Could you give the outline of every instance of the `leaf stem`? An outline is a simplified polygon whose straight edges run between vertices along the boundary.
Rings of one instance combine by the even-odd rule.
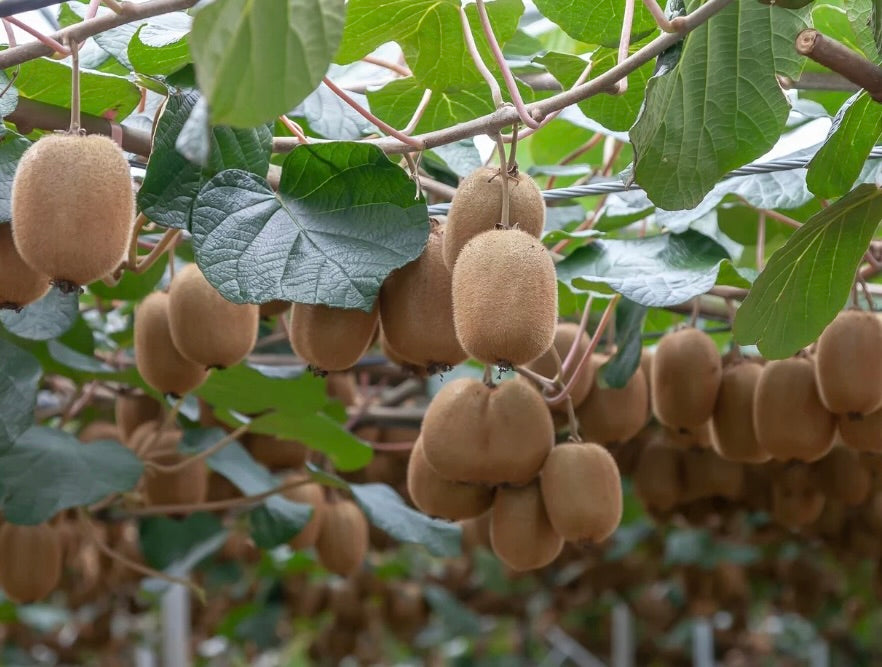
[[[36,38],[38,42],[54,52],[63,56],[67,56],[71,55],[70,50],[54,37],[45,35],[39,31],[26,24],[13,16],[7,16],[4,20]],[[23,48],[21,47],[13,47],[16,48]]]
[[[296,137],[304,144],[308,144],[309,140],[306,136],[301,126],[283,114],[278,117],[280,122]]]
[[[500,133],[496,133],[495,138],[499,155],[500,163],[501,192],[501,214],[500,227],[503,229],[510,229],[510,198],[508,177],[508,164],[505,152],[505,146]]]
[[[245,424],[228,434],[213,445],[205,449],[174,464],[165,465],[156,463],[148,459],[143,462],[145,466],[162,473],[172,473],[177,472],[198,461],[205,459],[226,447],[248,431],[250,426],[249,424]]]
[[[758,218],[757,227],[756,260],[757,270],[762,271],[765,264],[765,249],[766,227],[766,216],[763,211],[759,211]]]
[[[182,230],[178,229],[167,229],[162,238],[144,258],[139,260],[135,266],[128,268],[134,273],[139,274],[148,270],[159,258],[166,249],[171,247],[181,235]]]
[[[67,42],[70,51],[71,59],[71,113],[70,134],[78,134],[81,128],[80,121],[80,77],[79,54],[79,43],[74,39],[68,37]]]
[[[488,42],[497,64],[501,70],[506,87],[522,122],[529,127],[535,129],[539,128],[539,121],[533,118],[524,103],[517,86],[516,82],[492,28],[486,8],[483,0],[476,0],[476,6],[484,34]]]
[[[682,30],[682,23],[678,19],[670,20],[665,16],[664,11],[655,0],[643,0],[644,4],[655,20],[659,28],[666,33],[675,33]]]
[[[561,378],[568,374],[571,367],[576,357],[582,335],[586,330],[590,315],[593,299],[593,295],[589,294],[579,322],[579,328],[567,354],[562,364]]]
[[[619,44],[617,64],[621,64],[628,57],[630,44],[630,37],[633,24],[635,5],[635,0],[625,0],[625,5]],[[628,90],[628,79],[626,75],[617,82],[617,91],[620,96]],[[654,0],[650,0],[653,4]]]
[[[501,108],[504,104],[500,86],[484,62],[477,48],[465,10],[460,6],[459,10],[461,23],[465,42],[467,49],[476,67],[484,79],[490,89],[491,95],[494,105],[497,109]]]
[[[558,389],[554,380],[538,373],[526,367],[519,366],[514,368],[515,372],[535,382],[540,385],[545,389],[554,391],[554,390]]]
[[[560,166],[569,164],[594,148],[604,139],[604,135],[596,132],[588,141],[581,146],[575,149],[565,156],[559,162]],[[553,175],[550,176],[546,185],[546,189],[552,189],[557,177]]]
[[[379,66],[394,72],[404,77],[412,76],[411,70],[406,66],[369,55],[360,58],[363,62]]]
[[[426,89],[421,99],[410,120],[402,132],[409,135],[414,132],[430,102],[432,97],[432,89]]]

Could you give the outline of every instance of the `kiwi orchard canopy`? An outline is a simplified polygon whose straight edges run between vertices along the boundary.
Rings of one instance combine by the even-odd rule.
[[[532,665],[593,653],[611,664],[682,664],[690,651],[753,665],[807,659],[806,646],[826,641],[854,663],[878,663],[869,629],[878,624],[882,569],[853,566],[882,559],[882,322],[877,313],[882,252],[880,6],[868,0],[687,0],[667,10],[655,0],[474,0],[92,1],[4,0],[0,6],[10,42],[0,55],[0,473],[0,584],[5,612],[3,663],[136,664],[163,652],[162,664],[188,665],[221,649],[232,663],[435,663],[455,653],[476,664],[516,654]],[[724,610],[731,626],[720,633],[705,620]],[[759,626],[784,628],[774,643],[753,634]]]

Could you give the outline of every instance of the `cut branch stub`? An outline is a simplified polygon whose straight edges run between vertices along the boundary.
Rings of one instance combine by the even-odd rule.
[[[882,102],[882,69],[871,61],[834,39],[829,37],[814,29],[806,29],[798,34],[795,45],[797,52],[826,67],[865,89],[872,98],[878,102]]]

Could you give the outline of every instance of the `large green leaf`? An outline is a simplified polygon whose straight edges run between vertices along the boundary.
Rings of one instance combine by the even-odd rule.
[[[849,0],[844,3],[846,13],[853,29],[860,47],[868,58],[878,63],[882,52],[882,3],[878,0]],[[837,34],[837,38],[841,39]]]
[[[119,282],[115,286],[110,286],[101,281],[97,281],[89,285],[89,292],[105,299],[135,301],[140,300],[152,292],[164,275],[168,262],[168,256],[164,255],[145,271],[141,273],[136,273],[132,271],[125,271]]]
[[[167,75],[177,71],[190,62],[190,51],[187,39],[191,26],[191,17],[183,12],[173,12],[154,18],[138,27],[128,44],[127,55],[135,71],[149,75]]]
[[[307,97],[324,77],[338,46],[342,34],[344,15],[344,0],[278,0],[258,2],[254,0],[216,0],[201,9],[194,19],[190,40],[199,86],[208,99],[213,123],[251,128],[289,111]]]
[[[165,517],[143,517],[139,523],[139,543],[141,551],[148,565],[158,570],[163,570],[187,556],[193,548],[223,532],[223,526],[219,518],[212,513],[198,512],[181,519],[173,519]]]
[[[48,340],[60,336],[73,326],[79,313],[79,298],[77,293],[63,293],[53,286],[46,295],[39,300],[26,306],[18,312],[11,310],[0,310],[0,322],[9,331],[17,336],[31,340]]]
[[[738,2],[730,5],[687,36],[680,48],[668,52],[659,58],[659,72],[648,83],[645,105],[630,134],[635,148],[635,178],[656,205],[671,210],[694,207],[725,173],[758,157],[770,149],[783,131],[790,107],[776,77],[776,72],[794,69],[792,41],[805,24],[802,12],[765,6],[757,2]],[[698,5],[697,0],[687,3],[690,11]],[[786,39],[789,51],[782,48]]]
[[[238,168],[263,176],[267,173],[272,143],[272,133],[268,125],[260,125],[252,129],[238,129],[222,126],[211,127],[209,134],[207,166],[203,168],[184,157],[176,148],[176,142],[200,95],[194,91],[170,96],[156,129],[153,148],[142,185],[137,196],[139,209],[151,220],[163,226],[188,229],[192,206],[199,189],[207,180],[224,169]]]
[[[85,114],[110,118],[118,121],[126,117],[135,109],[141,98],[140,90],[129,80],[121,76],[89,70],[80,70],[80,83],[81,111]],[[21,96],[56,106],[69,108],[71,104],[71,68],[68,64],[47,58],[39,58],[22,64],[15,84]],[[10,76],[12,70],[6,70]]]
[[[0,497],[5,518],[11,522],[21,524],[36,524],[46,521],[62,510],[94,503],[113,493],[130,491],[136,485],[143,471],[143,466],[133,452],[118,442],[106,440],[83,444],[72,435],[57,429],[34,425],[18,438],[13,447],[0,455]]]
[[[677,305],[706,292],[715,284],[721,263],[730,258],[724,248],[708,236],[689,230],[681,234],[664,234],[641,239],[619,240],[598,240],[575,251],[557,265],[557,278],[575,291],[597,290],[608,292],[610,288],[638,304],[659,307]]]
[[[616,352],[603,366],[599,380],[601,385],[614,388],[624,388],[640,365],[643,346],[641,335],[647,311],[647,307],[623,298],[616,307],[615,331],[616,347]]]
[[[556,23],[569,35],[575,39],[590,44],[599,44],[610,47],[617,46],[619,42],[625,10],[625,3],[617,0],[593,0],[586,2],[579,0],[536,0],[536,5],[545,16]],[[656,28],[656,24],[652,16],[642,2],[635,2],[635,12],[632,27],[632,39],[645,35]]]
[[[756,344],[765,357],[775,359],[790,356],[815,340],[845,304],[855,276],[855,272],[882,217],[882,190],[865,183],[814,216],[794,233],[783,247],[774,253],[737,312],[733,330],[736,341],[742,344]]]
[[[0,140],[0,223],[11,221],[11,201],[12,183],[19,159],[31,144],[29,140],[11,131],[7,130]]]
[[[384,484],[353,484],[349,486],[355,498],[373,524],[394,538],[402,542],[422,544],[434,555],[451,557],[460,555],[461,528],[457,524],[429,518],[408,506],[392,488]]]
[[[325,86],[319,86],[295,109],[291,112],[292,116],[304,118],[312,132],[329,139],[340,140],[358,140],[364,135],[376,130],[375,126],[358,113],[330,89]],[[354,92],[349,92],[348,96],[365,108],[370,108],[367,96]]]
[[[414,199],[415,187],[405,172],[374,146],[345,142],[299,146],[285,160],[277,194],[263,179],[239,170],[222,171],[200,190],[193,210],[191,222],[196,260],[208,280],[230,301],[260,303],[276,299],[370,310],[386,275],[419,256],[427,240],[429,228],[427,209],[422,200]]]
[[[882,131],[882,106],[870,97],[866,91],[861,91],[853,96],[842,106],[834,119],[826,140],[808,165],[807,186],[817,197],[824,198],[837,197],[849,191],[860,174],[865,162]]]
[[[39,363],[32,355],[0,337],[0,413],[0,451],[4,451],[13,445],[16,439],[33,424],[33,414],[42,370]]]
[[[465,45],[459,9],[461,3],[457,0],[350,0],[347,7],[346,24],[343,39],[336,57],[336,62],[347,63],[358,60],[386,42],[394,41],[399,44],[416,79],[426,87],[438,92],[465,87],[483,81]],[[515,34],[518,21],[524,10],[522,0],[496,0],[485,5],[498,42],[503,43]],[[485,63],[492,68],[493,58],[482,32],[474,3],[466,5],[466,12],[479,51]]]

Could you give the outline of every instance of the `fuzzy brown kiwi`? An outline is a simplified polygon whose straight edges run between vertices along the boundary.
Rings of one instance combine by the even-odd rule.
[[[195,461],[173,472],[162,471],[154,468],[148,468],[143,477],[143,489],[146,503],[153,506],[194,504],[204,502],[207,496],[209,471],[204,459]],[[160,452],[148,451],[147,458],[150,462],[166,466],[178,464],[187,458],[182,453],[165,451]]]
[[[306,461],[309,450],[306,446],[299,442],[291,440],[283,440],[267,435],[253,433],[247,435],[244,439],[244,444],[254,459],[271,470],[277,470],[302,467]]]
[[[39,299],[47,293],[50,287],[50,280],[49,276],[33,269],[22,259],[15,247],[12,235],[12,226],[8,224],[0,224],[0,309],[12,309],[17,310]]]
[[[568,443],[554,446],[542,469],[540,483],[543,499],[548,518],[557,533],[567,541],[580,542],[586,541],[600,542],[608,538],[616,529],[621,521],[623,504],[620,473],[614,459],[607,450],[596,444]]]
[[[712,429],[711,420],[708,421],[696,427],[682,428],[675,430],[668,428],[664,428],[664,434],[668,443],[681,449],[687,450],[693,448],[712,449]]]
[[[292,306],[289,333],[289,339],[294,352],[314,368],[326,371],[340,371],[349,369],[359,360],[371,344],[378,324],[379,314],[377,302],[370,312],[354,309],[344,309],[325,306],[296,303]]]
[[[204,382],[208,374],[205,366],[186,359],[177,349],[172,340],[169,323],[169,295],[162,292],[154,292],[146,297],[135,309],[134,336],[135,362],[142,377],[152,388],[161,393],[182,396],[199,386]]]
[[[451,202],[443,248],[443,259],[448,268],[452,270],[463,247],[474,237],[483,232],[494,229],[501,223],[502,203],[502,176],[498,168],[479,167],[461,182]],[[533,179],[525,173],[519,173],[516,178],[509,176],[509,225],[537,238],[541,236],[545,222],[545,207],[541,192]]]
[[[832,447],[827,455],[815,462],[812,466],[819,489],[827,496],[840,501],[850,506],[854,506],[862,504],[870,494],[872,481],[870,473],[862,464],[858,453],[842,445]]]
[[[353,406],[358,401],[359,395],[359,391],[355,379],[354,374],[350,373],[329,373],[326,377],[326,393],[329,398],[339,400],[344,406],[349,407]]]
[[[228,301],[210,284],[196,264],[190,264],[175,274],[169,288],[169,321],[171,336],[176,348],[185,358],[209,368],[226,368],[237,364],[247,356],[256,342],[259,323],[259,306],[252,304],[238,304]]]
[[[453,269],[453,315],[459,342],[469,355],[486,364],[521,365],[533,361],[549,350],[553,342],[557,318],[557,283],[554,264],[549,253],[539,240],[520,230],[494,230],[480,234],[469,241],[462,250]]]
[[[682,452],[664,443],[649,442],[641,453],[634,474],[634,484],[636,493],[645,506],[665,512],[674,508],[680,501],[682,493],[681,468]]]
[[[838,431],[845,444],[857,450],[865,452],[882,452],[882,408],[864,416],[850,415],[840,415],[838,419]]]
[[[13,237],[19,254],[33,269],[47,275],[64,290],[70,291],[104,277],[116,269],[127,251],[134,226],[135,205],[129,165],[120,148],[109,138],[97,135],[48,134],[43,136],[27,150],[19,161],[13,181],[11,203]]]
[[[784,461],[792,459],[804,461],[814,461],[826,454],[832,446],[836,429],[836,417],[821,403],[815,380],[814,364],[811,359],[803,357],[772,361],[764,366],[755,390],[753,415],[755,432],[761,448],[777,460]]]
[[[78,434],[78,439],[84,443],[89,443],[102,440],[108,440],[121,441],[122,439],[119,430],[115,424],[100,420],[95,420],[86,425]]]
[[[206,497],[206,501],[220,501],[243,497],[241,490],[225,477],[213,471],[209,473]]]
[[[33,525],[20,525],[5,523],[0,528],[0,585],[8,597],[18,603],[30,603],[44,598],[58,586],[61,579],[63,559],[61,540],[57,529],[48,523]]]
[[[159,419],[162,415],[162,405],[154,398],[146,394],[124,393],[117,396],[114,408],[116,423],[123,439],[127,440],[138,426],[145,422]]]
[[[421,439],[427,461],[444,478],[453,481],[488,485],[509,484],[526,484],[538,474],[554,442],[554,429],[550,414],[540,394],[529,384],[510,380],[492,388],[475,379],[463,378],[446,383],[430,404],[423,419]]]
[[[641,357],[640,366],[643,371],[646,382],[648,395],[647,412],[647,420],[648,422],[652,415],[652,394],[651,379],[654,354],[646,348],[643,348],[641,352]]]
[[[490,535],[492,548],[497,557],[515,571],[524,571],[543,567],[551,563],[562,552],[564,540],[555,530],[549,519],[538,479],[527,485],[519,487],[500,487],[496,493],[490,515]]]
[[[646,424],[648,411],[649,394],[644,373],[639,366],[623,388],[618,389],[600,386],[600,368],[608,359],[603,355],[593,355],[590,363],[593,368],[594,381],[590,392],[583,402],[576,405],[575,412],[580,425],[581,435],[586,441],[606,443],[625,442],[636,436]]]
[[[564,377],[564,382],[569,383],[576,369],[576,365],[590,345],[590,339],[584,331],[580,331],[579,325],[571,322],[559,322],[556,327],[553,346],[546,353],[526,365],[529,369],[551,379],[557,375],[557,363],[554,358],[554,349],[562,362],[566,359],[571,347],[576,340],[576,336],[580,333],[573,365]],[[588,395],[593,383],[596,368],[594,364],[587,363],[583,367],[570,392],[574,405],[580,404]],[[566,401],[550,406],[551,411],[563,414],[567,413]]]
[[[493,491],[490,487],[447,481],[428,462],[425,457],[421,439],[417,438],[411,453],[407,470],[407,486],[410,497],[416,507],[426,514],[454,521],[477,517],[489,509],[493,500]]]
[[[482,547],[488,550],[492,549],[490,537],[490,529],[491,511],[488,511],[479,516],[459,522],[462,528],[462,544],[463,552],[467,554],[472,554],[476,548]]]
[[[259,305],[259,315],[261,319],[265,319],[286,313],[293,303],[283,300],[273,300]]]
[[[292,487],[284,491],[283,496],[292,501],[310,505],[313,511],[310,519],[300,532],[289,540],[289,545],[296,550],[302,550],[315,546],[321,529],[326,505],[324,489],[320,484],[310,483]],[[289,477],[287,481],[293,481],[293,477]]]
[[[882,321],[874,313],[852,309],[841,312],[824,330],[817,341],[815,367],[818,391],[824,405],[833,413],[851,415],[866,415],[882,408]]]
[[[741,496],[744,485],[744,473],[743,468],[740,464],[720,458],[713,450],[694,448],[683,452],[683,491],[682,500],[689,501],[717,497],[735,500]]]
[[[777,522],[789,528],[798,528],[812,523],[818,519],[823,510],[825,502],[825,496],[816,486],[815,481],[808,466],[804,464],[798,463],[787,467],[776,475],[772,483],[772,515]]]
[[[653,356],[651,385],[653,411],[660,422],[675,431],[686,430],[697,427],[708,421],[712,414],[722,375],[722,364],[720,355],[714,342],[706,333],[694,328],[686,328],[665,335],[661,339]]]
[[[316,544],[316,548],[319,561],[329,571],[344,577],[354,574],[360,567],[367,553],[369,544],[369,526],[365,515],[356,503],[350,500],[339,499],[326,505]]]
[[[457,338],[454,324],[452,298],[452,277],[442,258],[442,246],[445,233],[443,227],[433,225],[424,251],[418,259],[391,273],[383,283],[380,294],[380,319],[384,337],[396,354],[410,364],[433,369],[445,370],[464,361],[467,357]]]
[[[762,365],[741,360],[726,366],[723,370],[721,383],[714,409],[712,421],[712,445],[718,454],[727,460],[748,463],[763,463],[771,457],[760,445],[755,434],[753,416],[755,391],[762,371]]]
[[[164,428],[161,420],[152,420],[138,426],[125,443],[128,448],[141,455],[176,452],[182,437],[182,432],[175,428]]]

